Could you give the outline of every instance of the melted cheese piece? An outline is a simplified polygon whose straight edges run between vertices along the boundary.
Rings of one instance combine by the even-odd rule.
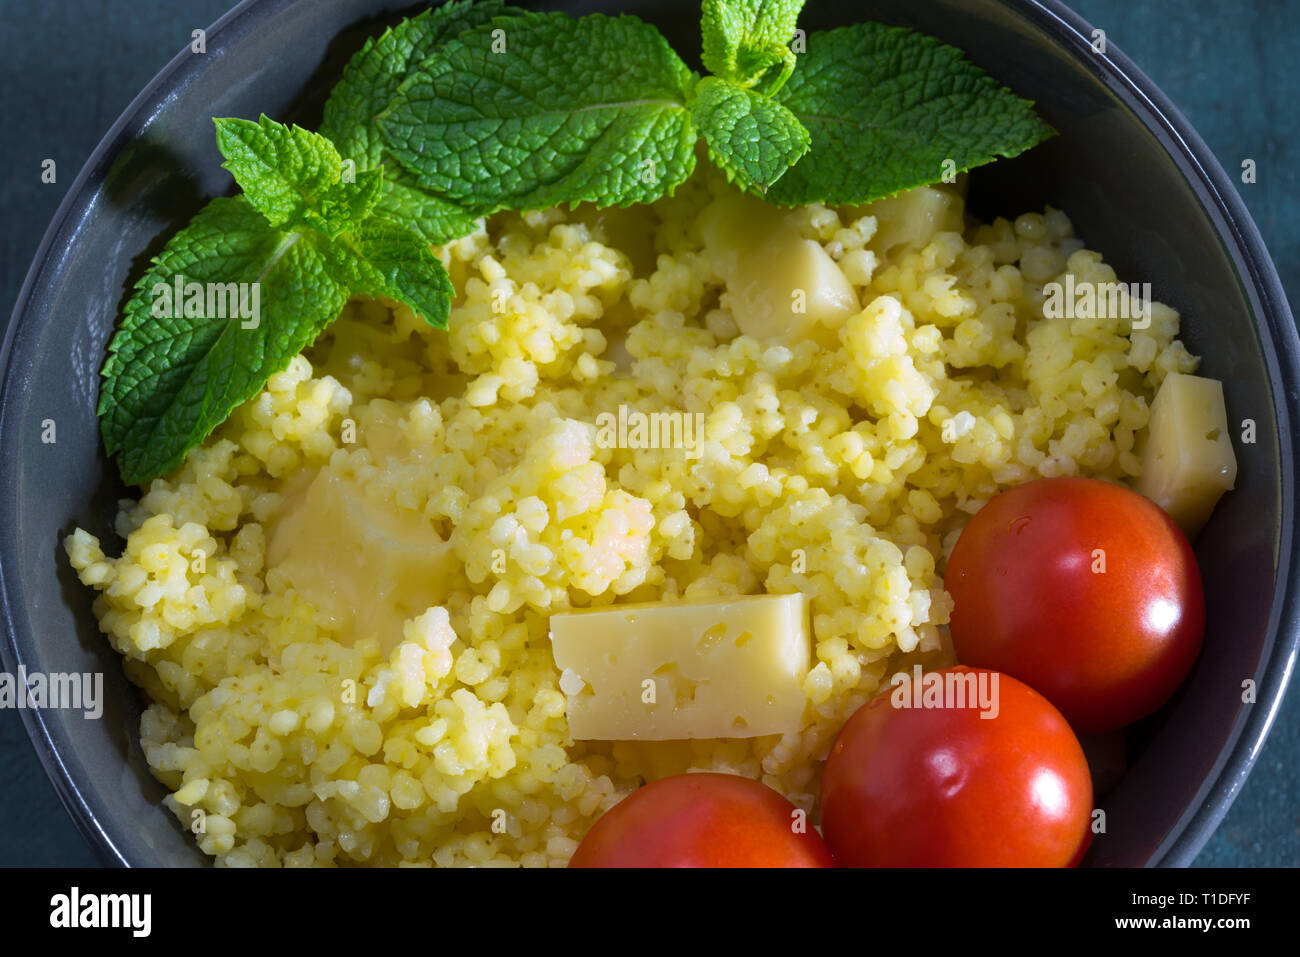
[[[917,187],[864,205],[848,207],[843,212],[847,222],[868,214],[877,217],[877,230],[867,245],[884,259],[895,255],[922,249],[940,232],[962,232],[964,228],[964,201],[962,193],[955,184]]]
[[[647,603],[552,615],[550,623],[553,652],[567,699],[570,733],[575,740],[662,740],[692,738],[749,737],[800,730],[806,701],[802,688],[810,663],[808,612],[803,594],[775,596],[751,596],[685,604]]]
[[[443,590],[441,583],[452,567],[452,551],[423,514],[408,510],[384,508],[370,501],[356,484],[326,468],[286,489],[286,503],[270,528],[267,551],[268,572],[273,569],[318,610],[343,641],[376,635],[385,653],[402,641],[403,623],[437,603]]]
[[[1221,382],[1214,379],[1169,372],[1151,405],[1148,433],[1142,456],[1143,474],[1136,484],[1137,490],[1164,508],[1190,538],[1199,532],[1223,493],[1234,488],[1237,465],[1231,442]]]
[[[701,213],[701,232],[715,269],[726,281],[731,310],[741,333],[756,339],[794,344],[811,336],[828,344],[835,343],[838,327],[860,309],[854,289],[836,263],[817,241],[801,237],[794,214],[736,190],[719,197]]]

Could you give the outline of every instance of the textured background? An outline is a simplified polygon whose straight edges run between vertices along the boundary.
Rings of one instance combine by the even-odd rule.
[[[4,0],[0,26],[0,90],[4,91],[0,175],[0,324],[6,323],[25,272],[62,195],[103,134],[141,88],[189,41],[191,30],[212,24],[234,0]],[[1300,80],[1294,61],[1300,38],[1300,0],[1069,0],[1073,7],[1137,63],[1185,113],[1232,176],[1246,157],[1257,161],[1257,183],[1238,186],[1276,262],[1296,313],[1300,288],[1300,200],[1296,168],[1300,160]],[[1294,686],[1249,780],[1196,864],[1224,866],[1300,865],[1300,796],[1296,768],[1300,755],[1300,693]],[[0,710],[0,865],[88,865],[96,862],[56,798],[13,711]],[[45,157],[58,162],[58,184],[42,185],[39,172]]]

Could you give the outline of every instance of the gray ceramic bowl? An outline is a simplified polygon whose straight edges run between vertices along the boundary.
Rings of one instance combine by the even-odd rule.
[[[812,0],[800,24],[810,30],[853,19],[874,19],[915,27],[951,42],[1019,93],[1033,99],[1062,136],[1022,157],[974,173],[970,205],[983,217],[1041,209],[1047,201],[1066,210],[1091,248],[1101,249],[1124,280],[1153,282],[1155,297],[1180,309],[1189,348],[1205,357],[1203,371],[1224,381],[1230,421],[1255,420],[1258,442],[1241,446],[1238,488],[1225,499],[1197,543],[1209,602],[1206,648],[1192,676],[1162,712],[1128,731],[1130,769],[1103,801],[1109,830],[1095,842],[1087,862],[1100,866],[1190,863],[1225,812],[1260,749],[1295,661],[1298,637],[1294,423],[1300,420],[1300,346],[1274,268],[1231,182],[1200,139],[1159,91],[1112,45],[1104,57],[1091,50],[1091,28],[1054,0],[869,0],[844,10]],[[186,866],[205,860],[160,801],[164,791],[149,775],[136,739],[141,700],[95,625],[89,593],[70,571],[59,543],[74,526],[87,527],[111,544],[115,502],[125,491],[104,457],[96,424],[97,373],[126,288],[169,235],[209,198],[232,188],[213,143],[212,115],[270,115],[316,127],[321,105],[347,58],[403,4],[381,0],[245,0],[209,30],[206,54],[177,56],[137,97],[91,156],[55,216],[21,291],[0,357],[0,604],[9,625],[1,649],[5,671],[104,672],[107,709],[98,722],[71,711],[21,712],[37,752],[76,824],[107,863]],[[617,7],[655,21],[684,54],[698,49],[698,2],[563,3],[572,13]],[[1242,703],[1242,686],[1249,678],[1258,687],[1255,703]],[[56,422],[57,442],[41,442],[42,422]]]

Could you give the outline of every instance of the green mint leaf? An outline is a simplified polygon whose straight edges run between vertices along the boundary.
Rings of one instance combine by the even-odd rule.
[[[251,398],[338,315],[351,294],[386,296],[411,306],[432,326],[445,329],[454,290],[443,266],[424,238],[407,229],[373,218],[332,237],[301,224],[274,226],[246,196],[213,200],[170,241],[135,287],[103,368],[99,412],[106,449],[117,456],[124,480],[135,485],[170,471],[240,404]]]
[[[478,219],[458,205],[431,194],[416,185],[413,178],[396,164],[386,161],[383,167],[385,177],[378,201],[372,212],[372,219],[380,219],[395,227],[404,227],[413,231],[427,244],[440,245],[472,232],[478,227]],[[391,169],[393,178],[388,178]]]
[[[692,172],[697,135],[687,106],[696,79],[655,28],[634,17],[593,15],[575,19],[563,14],[530,14],[498,20],[462,34],[433,55],[402,85],[393,103],[378,119],[390,153],[427,188],[481,215],[503,209],[525,210],[588,201],[604,206],[650,202],[675,189]]]
[[[352,159],[359,169],[384,169],[384,182],[373,216],[391,223],[413,228],[430,243],[440,244],[473,231],[477,219],[456,204],[425,190],[386,153],[375,119],[392,101],[402,81],[443,44],[466,30],[491,22],[492,17],[522,12],[497,0],[457,0],[424,12],[369,40],[352,58],[326,103],[320,133],[333,141],[343,159]]]
[[[172,470],[237,406],[257,394],[269,376],[281,370],[338,315],[350,291],[332,277],[323,237],[310,231],[274,227],[244,196],[213,200],[169,243],[136,285],[105,362],[99,407],[102,434],[109,454],[117,454],[123,480],[135,485]],[[244,309],[235,306],[228,292],[242,289]],[[185,286],[201,291],[197,310]],[[181,276],[182,297],[174,296],[176,279]],[[207,308],[215,288],[214,309]]]
[[[811,152],[766,193],[770,201],[790,205],[814,202],[837,204],[862,203],[940,180],[946,172],[958,172],[1004,157],[1013,157],[1055,133],[1034,111],[1031,102],[1016,96],[950,46],[907,29],[864,23],[812,34],[793,74],[775,98],[791,110],[812,134]]]
[[[367,218],[378,197],[382,184],[382,170],[357,170],[352,182],[344,182],[342,160],[329,139],[299,127],[280,124],[263,115],[257,123],[237,118],[214,119],[218,146],[226,160],[224,167],[230,170],[250,201],[274,226],[301,225],[330,236],[357,226]]]
[[[410,225],[409,210],[401,223],[372,215],[384,178],[383,168],[356,171],[354,183],[342,181],[342,160],[330,140],[318,134],[279,124],[263,116],[258,123],[235,119],[216,120],[218,144],[252,204],[265,215],[272,226],[290,226],[312,231],[328,242],[318,243],[332,272],[353,294],[384,295],[406,303],[438,329],[445,326],[453,293],[443,264],[433,253],[426,238]]]
[[[424,239],[410,230],[381,221],[373,221],[357,233],[343,234],[326,250],[333,272],[344,278],[351,292],[374,296],[383,296],[406,303],[435,328],[445,329],[454,293],[453,285],[443,265]]]
[[[772,93],[783,84],[796,60],[790,46],[794,36],[798,17],[805,0],[704,0],[702,8],[703,65],[713,74],[748,87],[754,85],[772,68],[779,66],[784,70],[768,94]]]
[[[731,82],[713,77],[705,77],[699,84],[692,109],[698,127],[705,139],[712,162],[725,172],[731,181],[745,189],[763,193],[809,150],[810,134],[790,111],[777,102]]]
[[[523,12],[496,0],[454,0],[403,21],[376,38],[371,38],[351,59],[325,105],[320,133],[333,141],[342,156],[354,159],[360,168],[376,168],[383,162],[383,142],[375,125],[375,119],[392,101],[401,83],[444,44],[467,30],[490,23],[493,17]]]

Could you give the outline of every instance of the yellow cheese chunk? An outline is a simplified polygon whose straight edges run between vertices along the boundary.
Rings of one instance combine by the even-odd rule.
[[[1143,473],[1136,486],[1137,490],[1164,508],[1190,538],[1199,532],[1223,493],[1234,487],[1237,465],[1231,442],[1221,383],[1217,380],[1171,372],[1166,377],[1151,406],[1148,435],[1142,456]]]
[[[267,565],[321,612],[343,641],[376,636],[385,652],[402,641],[404,622],[437,603],[443,590],[442,581],[454,561],[450,547],[439,535],[428,518],[419,512],[383,508],[371,502],[354,482],[326,469],[286,489],[286,504],[272,524],[267,547]]]
[[[865,205],[846,208],[844,215],[850,221],[867,214],[877,218],[877,229],[868,245],[884,259],[892,254],[923,249],[938,232],[962,232],[964,227],[964,198],[956,185],[918,187]]]
[[[701,232],[715,269],[726,281],[729,305],[740,332],[755,339],[793,344],[811,337],[830,345],[835,342],[838,327],[850,316],[860,311],[856,293],[840,268],[818,242],[800,235],[797,215],[738,191],[719,196],[701,215]]]
[[[776,596],[751,596],[682,604],[646,603],[552,615],[550,622],[552,648],[566,696],[570,733],[575,740],[663,740],[693,738],[748,737],[799,730],[806,702],[802,686],[808,672],[810,654],[807,605],[802,594]]]

